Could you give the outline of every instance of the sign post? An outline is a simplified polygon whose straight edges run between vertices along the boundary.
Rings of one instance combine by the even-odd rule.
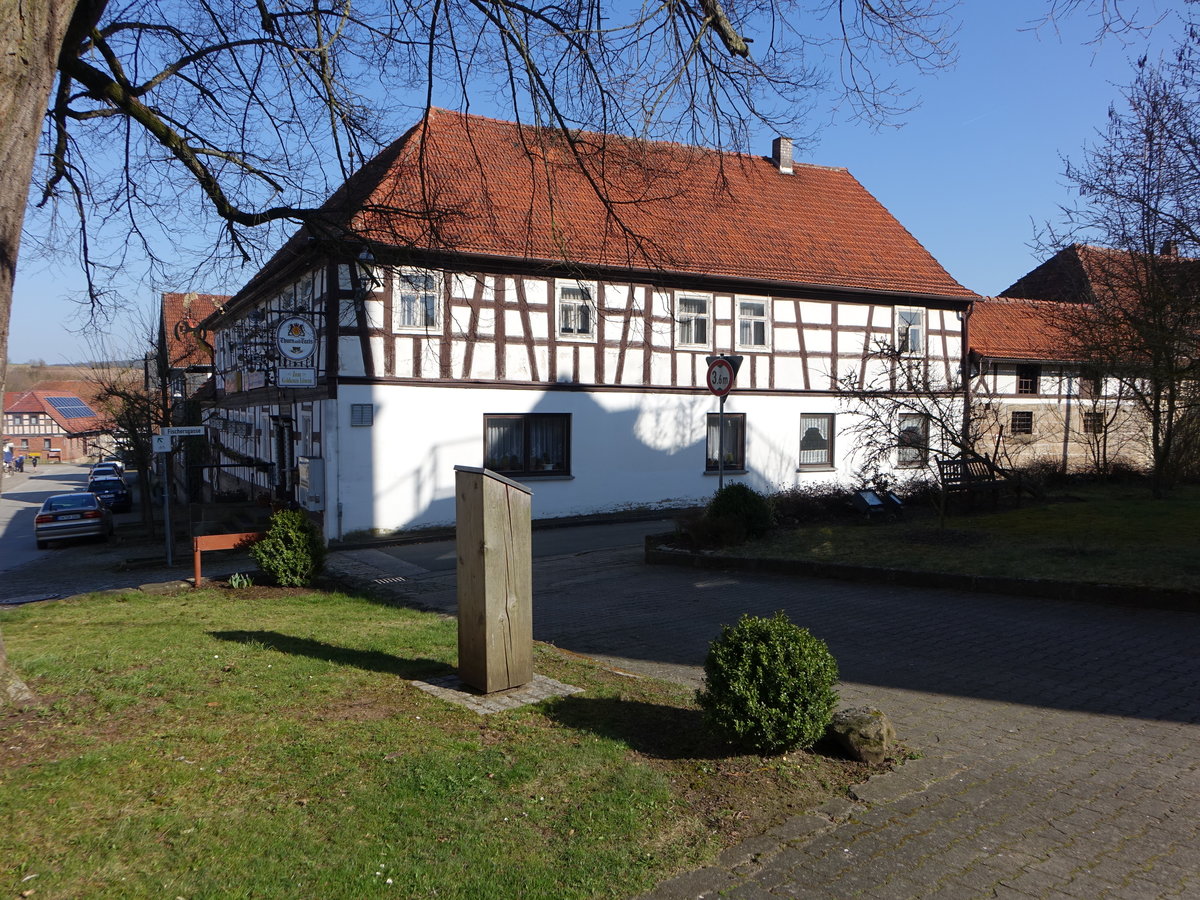
[[[164,528],[166,560],[168,566],[173,566],[173,541],[170,498],[171,492],[170,476],[171,470],[166,456],[173,451],[174,437],[197,436],[204,436],[207,431],[206,426],[174,426],[161,428],[159,434],[152,436],[152,451],[159,454],[163,497]]]
[[[725,464],[724,441],[725,436],[724,429],[725,418],[724,413],[726,397],[732,389],[737,374],[743,359],[741,355],[728,356],[722,355],[706,357],[708,367],[706,380],[709,390],[719,398],[718,470],[718,490],[722,490]]]

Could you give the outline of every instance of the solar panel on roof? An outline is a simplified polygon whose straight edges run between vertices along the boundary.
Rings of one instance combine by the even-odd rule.
[[[63,417],[68,419],[93,417],[97,414],[85,403],[77,397],[47,397],[46,399]]]

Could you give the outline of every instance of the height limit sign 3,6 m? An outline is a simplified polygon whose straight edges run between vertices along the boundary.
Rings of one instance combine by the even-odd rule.
[[[707,385],[710,391],[715,395],[722,398],[728,394],[733,386],[736,375],[742,361],[742,356],[722,356],[710,356],[706,358],[708,364],[707,377]]]

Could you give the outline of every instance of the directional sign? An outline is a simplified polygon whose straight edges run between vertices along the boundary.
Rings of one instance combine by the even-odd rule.
[[[718,397],[723,397],[729,393],[733,385],[735,374],[734,368],[730,361],[723,357],[711,358],[707,374],[707,384],[710,391]]]
[[[205,426],[176,426],[174,427],[165,427],[161,429],[161,434],[172,437],[199,436],[204,436],[207,430]]]
[[[152,451],[155,453],[167,453],[171,452],[171,439],[168,435],[152,435]]]

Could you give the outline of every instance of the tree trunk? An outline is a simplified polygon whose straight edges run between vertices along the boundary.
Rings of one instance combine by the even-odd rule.
[[[81,5],[94,22],[105,4],[86,0],[0,0],[0,171],[5,174],[0,180],[0,398],[3,398],[7,365],[9,325],[18,251],[40,130],[65,37]],[[4,689],[0,697],[27,703],[33,696],[25,685],[6,667],[3,642],[0,636],[0,676]]]
[[[0,182],[0,391],[3,390],[8,351],[9,320],[19,244],[37,145],[63,42],[79,0],[0,0],[0,87],[0,170],[5,176]]]

